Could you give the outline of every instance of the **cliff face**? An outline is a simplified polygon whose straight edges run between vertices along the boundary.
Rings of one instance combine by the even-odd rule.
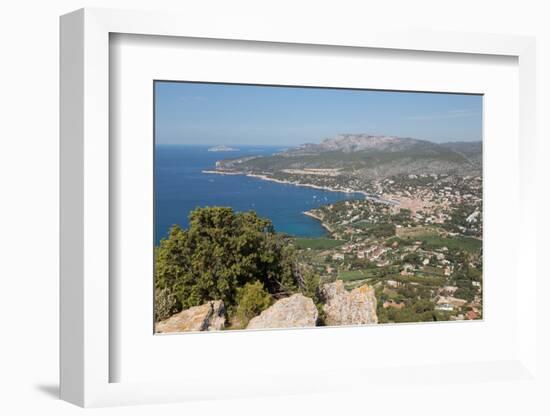
[[[325,319],[325,323],[330,326],[345,325],[354,325],[375,324],[379,322],[376,314],[377,304],[374,289],[367,285],[364,285],[349,292],[345,289],[342,280],[324,285],[322,291],[325,301],[323,308],[326,315]]]
[[[210,331],[223,329],[225,324],[225,308],[222,300],[208,302],[202,305],[190,308],[173,315],[167,319],[156,323],[155,328],[155,332],[160,333],[198,331]]]
[[[289,297],[281,299],[264,311],[258,316],[254,317],[248,324],[247,329],[285,328],[308,327],[312,327],[316,325],[318,314],[317,308],[311,299],[300,294],[295,294]]]

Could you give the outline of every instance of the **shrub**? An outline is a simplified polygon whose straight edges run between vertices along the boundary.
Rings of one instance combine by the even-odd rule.
[[[323,298],[321,288],[321,280],[320,276],[313,272],[309,270],[304,270],[301,275],[300,289],[303,295],[312,299],[318,311],[317,326],[325,326],[325,321],[326,315],[323,308],[324,299]]]
[[[271,304],[272,297],[264,288],[262,283],[258,281],[252,283],[248,283],[242,288],[238,290],[238,304],[236,310],[235,316],[240,325],[245,326],[249,321],[249,320],[258,315],[264,310],[268,308]]]
[[[166,319],[175,313],[180,309],[178,305],[177,297],[168,288],[164,288],[155,290],[155,302],[154,306],[155,312],[155,321],[157,322]]]

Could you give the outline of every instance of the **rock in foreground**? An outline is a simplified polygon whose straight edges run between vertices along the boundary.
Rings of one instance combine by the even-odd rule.
[[[223,329],[225,324],[225,308],[222,300],[208,302],[202,305],[189,308],[169,317],[168,319],[156,323],[155,330],[158,333],[182,332],[195,331],[210,331]]]
[[[326,325],[332,326],[343,325],[354,325],[375,324],[379,322],[376,314],[377,304],[374,289],[367,285],[362,286],[354,289],[350,292],[345,289],[342,280],[337,280],[336,282],[325,284],[322,290],[325,301],[323,308],[326,315],[325,320]]]
[[[250,320],[247,329],[285,328],[308,327],[312,327],[316,325],[318,314],[317,308],[311,299],[300,294],[295,294],[289,297],[281,299],[257,316]]]

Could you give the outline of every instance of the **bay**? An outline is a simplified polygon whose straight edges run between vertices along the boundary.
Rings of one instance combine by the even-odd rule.
[[[203,173],[204,170],[213,170],[217,160],[252,155],[267,155],[284,149],[280,147],[270,146],[240,146],[238,151],[208,152],[208,146],[176,145],[156,145],[155,150],[155,240],[156,244],[167,235],[172,225],[177,224],[184,228],[188,227],[188,217],[190,212],[197,207],[214,206],[228,206],[237,211],[255,210],[260,216],[269,218],[277,231],[300,237],[319,237],[326,236],[326,231],[317,220],[302,214],[307,210],[346,199],[364,198],[362,195],[328,191],[267,181],[242,175],[222,175]]]

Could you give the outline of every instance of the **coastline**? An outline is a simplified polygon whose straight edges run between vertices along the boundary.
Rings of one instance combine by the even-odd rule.
[[[350,194],[356,193],[361,194],[367,197],[370,195],[363,191],[357,191],[350,189],[338,189],[329,187],[292,181],[272,178],[265,175],[257,174],[250,174],[242,173],[243,175],[263,180],[270,181],[282,184],[287,184],[296,186],[307,187],[320,190]]]
[[[347,189],[340,189],[323,186],[292,181],[272,178],[268,176],[260,174],[256,174],[241,172],[236,172],[213,170],[202,170],[202,173],[208,174],[229,175],[241,175],[254,178],[278,183],[283,184],[287,184],[296,186],[313,188],[314,189],[351,194],[355,193],[364,195],[365,197],[374,199],[371,195],[366,192],[358,190]]]
[[[329,233],[332,238],[334,231],[329,225],[324,222],[322,218],[310,211],[304,211],[303,214],[310,217],[315,219],[320,222],[321,226],[326,229]]]
[[[313,184],[303,183],[294,181],[284,180],[272,178],[266,175],[241,172],[224,171],[214,170],[202,170],[202,173],[208,174],[229,175],[241,175],[258,179],[283,184],[294,185],[292,186],[306,187],[321,190],[350,194],[362,194],[366,199],[377,203],[381,203],[389,205],[398,205],[397,201],[387,200],[382,198],[360,190],[355,190],[347,188],[341,189],[333,188],[326,186],[321,186]]]

